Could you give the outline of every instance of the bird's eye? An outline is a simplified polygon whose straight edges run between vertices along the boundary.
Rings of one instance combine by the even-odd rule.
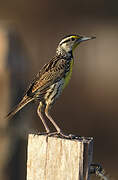
[[[70,39],[73,41],[76,39],[72,38]]]

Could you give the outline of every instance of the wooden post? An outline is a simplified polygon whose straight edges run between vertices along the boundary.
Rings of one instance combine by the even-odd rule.
[[[28,150],[27,171],[27,180],[88,180],[89,178],[89,168],[92,161],[92,160],[93,138],[83,138],[74,140],[58,138],[56,137],[48,137],[46,140],[46,136],[40,135],[35,135],[31,134],[29,135],[28,144]]]

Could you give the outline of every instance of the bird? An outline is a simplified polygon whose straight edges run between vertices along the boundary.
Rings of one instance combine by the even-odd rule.
[[[57,47],[55,56],[47,63],[43,66],[39,72],[35,77],[28,88],[28,89],[22,99],[19,103],[12,111],[7,114],[6,119],[10,119],[19,111],[25,106],[29,103],[33,101],[38,100],[38,104],[37,113],[41,120],[43,124],[46,131],[46,134],[50,135],[57,134],[55,135],[60,135],[66,137],[66,136],[61,129],[57,124],[50,114],[50,112],[52,108],[56,101],[62,93],[65,88],[69,82],[72,74],[72,72],[74,61],[73,53],[77,46],[82,42],[94,39],[96,38],[95,36],[87,37],[89,36],[84,36],[76,34],[72,34],[64,37],[59,43]],[[44,116],[45,115],[50,122],[51,122],[54,127],[56,131],[52,133],[47,125]]]

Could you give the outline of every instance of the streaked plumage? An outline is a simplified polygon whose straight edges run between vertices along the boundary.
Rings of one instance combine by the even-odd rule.
[[[52,106],[56,100],[61,94],[64,88],[65,88],[69,81],[72,73],[73,59],[73,51],[77,46],[80,42],[91,39],[93,39],[93,37],[84,37],[77,35],[69,35],[64,38],[59,44],[57,48],[56,54],[53,59],[49,62],[43,66],[43,67],[39,72],[29,87],[25,95],[22,100],[13,111],[10,112],[7,116],[7,118],[11,118],[21,109],[27,104],[32,101],[38,98],[39,104],[37,111],[45,127],[47,133],[49,133],[50,132],[48,126],[47,126],[43,117],[43,112],[52,123],[56,129],[57,133],[63,135],[60,129],[52,118],[49,114],[49,112]]]

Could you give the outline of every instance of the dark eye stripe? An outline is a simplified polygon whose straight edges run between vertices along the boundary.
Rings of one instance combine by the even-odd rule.
[[[64,43],[66,43],[70,41],[70,39],[66,40],[59,45],[62,45]]]

